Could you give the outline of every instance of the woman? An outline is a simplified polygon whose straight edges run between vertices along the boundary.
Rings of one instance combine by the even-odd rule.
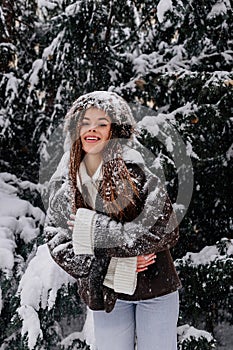
[[[136,333],[137,350],[176,350],[176,327],[178,315],[178,291],[180,284],[169,249],[178,242],[178,229],[171,203],[160,181],[145,165],[142,157],[133,147],[135,124],[129,105],[119,96],[112,92],[97,91],[82,96],[76,100],[66,117],[65,129],[70,139],[70,150],[64,156],[56,172],[51,180],[51,193],[47,228],[49,249],[54,260],[66,271],[77,279],[79,295],[89,308],[93,310],[95,339],[98,350],[134,350]],[[71,210],[69,204],[72,197]]]

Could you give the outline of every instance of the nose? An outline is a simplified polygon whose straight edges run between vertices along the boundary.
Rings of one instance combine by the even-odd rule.
[[[95,125],[89,127],[89,132],[92,131],[92,132],[96,132],[97,126]]]

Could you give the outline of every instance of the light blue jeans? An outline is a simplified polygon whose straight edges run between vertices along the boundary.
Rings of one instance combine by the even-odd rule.
[[[179,296],[178,291],[172,293],[159,297],[151,299],[132,302],[132,301],[117,300],[116,304],[112,312],[108,313],[104,311],[93,311],[95,340],[98,350],[135,350],[135,340],[136,338],[137,350],[177,350],[177,324],[179,309]]]

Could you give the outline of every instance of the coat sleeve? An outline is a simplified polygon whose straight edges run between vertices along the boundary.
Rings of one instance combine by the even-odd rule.
[[[72,237],[72,233],[68,227],[67,221],[71,213],[70,209],[69,192],[68,179],[64,177],[60,178],[53,178],[50,183],[49,188],[49,203],[45,226],[45,236],[50,253],[53,259],[57,264],[74,278],[84,277],[87,276],[91,267],[94,257],[93,255],[75,255],[73,250]]]
[[[103,255],[119,257],[128,257],[148,254],[154,252],[159,252],[173,247],[177,242],[179,235],[178,225],[171,202],[163,186],[158,178],[151,174],[145,182],[141,190],[141,202],[137,204],[139,209],[137,217],[130,222],[121,223],[102,213],[97,213],[95,219],[95,225],[93,228],[94,256],[99,256]]]

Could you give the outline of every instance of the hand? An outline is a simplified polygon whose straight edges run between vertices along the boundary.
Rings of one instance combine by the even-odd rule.
[[[155,261],[156,255],[155,253],[151,253],[151,254],[139,256],[137,258],[137,268],[136,272],[141,272],[147,270],[149,265],[153,264]]]
[[[67,221],[68,227],[71,228],[69,229],[73,231],[74,223],[75,219],[75,215],[73,214],[70,215],[70,220]]]

